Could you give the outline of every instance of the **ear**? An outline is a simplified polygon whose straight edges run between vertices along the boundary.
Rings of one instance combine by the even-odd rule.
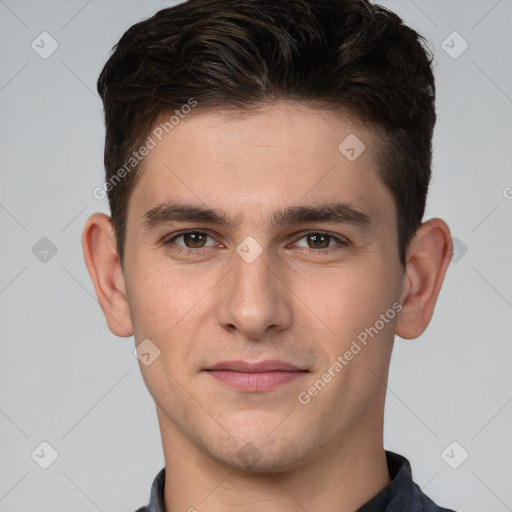
[[[100,306],[106,318],[109,329],[118,336],[125,337],[131,336],[133,332],[126,295],[125,281],[116,247],[115,233],[110,218],[106,214],[95,213],[87,221],[82,234],[82,244],[86,266],[93,282]]]
[[[447,225],[443,220],[435,218],[422,224],[417,231],[407,250],[406,261],[406,268],[403,282],[401,299],[402,309],[397,319],[396,328],[396,334],[401,337],[407,339],[417,338],[425,331],[432,317],[434,309],[447,269],[452,257],[453,248],[450,231]]]

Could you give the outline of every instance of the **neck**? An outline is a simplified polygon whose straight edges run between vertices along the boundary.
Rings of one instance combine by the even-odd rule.
[[[160,410],[159,416],[166,470],[164,497],[166,512],[194,511],[222,512],[233,509],[243,512],[250,512],[263,509],[269,512],[295,512],[302,509],[311,512],[352,512],[362,506],[387,485],[390,481],[382,438],[382,421],[359,422],[321,447],[314,456],[300,466],[285,472],[265,473],[242,471],[219,462],[200,449],[181,433]]]

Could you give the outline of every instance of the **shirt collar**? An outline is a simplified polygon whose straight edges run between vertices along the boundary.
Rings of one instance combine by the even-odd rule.
[[[140,509],[135,512],[165,512],[164,499],[165,472],[165,466],[157,475],[154,480],[151,489],[150,498],[150,502],[148,507]]]
[[[390,451],[385,451],[389,475],[391,482],[368,502],[356,511],[359,512],[384,512],[390,510],[401,510],[402,507],[411,502],[411,494],[415,484],[413,483],[410,463],[405,457]]]

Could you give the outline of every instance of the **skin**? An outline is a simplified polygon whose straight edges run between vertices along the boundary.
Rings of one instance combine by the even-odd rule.
[[[129,201],[124,267],[122,271],[109,218],[103,214],[92,215],[83,232],[84,258],[111,331],[118,336],[134,336],[137,344],[149,338],[161,352],[151,365],[138,364],[156,406],[166,466],[165,505],[168,512],[189,510],[292,511],[302,510],[351,512],[367,502],[390,482],[383,445],[383,421],[387,376],[395,334],[407,339],[418,337],[429,324],[452,252],[450,229],[440,218],[422,223],[408,249],[405,269],[399,262],[395,205],[392,196],[377,175],[374,150],[376,133],[356,122],[290,102],[280,102],[246,115],[220,110],[192,112],[146,156],[143,174]],[[264,392],[251,392],[230,388],[203,370],[223,360],[263,361],[270,359],[284,360],[306,371],[293,381]],[[344,202],[371,218],[371,227],[319,221],[271,226],[269,215],[288,206],[331,204]],[[167,222],[146,230],[144,213],[168,201],[219,209],[238,224],[230,226],[191,221]],[[308,390],[351,345],[352,341],[397,302],[403,307],[307,405],[298,402],[298,394]],[[355,161],[349,161],[337,148],[348,134],[355,134],[367,147]],[[187,228],[209,234],[191,255],[177,252],[192,240],[180,237],[165,245],[172,236]],[[235,250],[250,235],[263,251],[249,264]],[[325,246],[306,236],[319,231],[332,236]]]

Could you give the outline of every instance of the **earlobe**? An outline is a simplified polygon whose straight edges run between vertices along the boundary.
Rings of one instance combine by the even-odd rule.
[[[436,302],[449,264],[452,256],[452,242],[449,228],[443,220],[435,218],[423,223],[417,231],[408,248],[406,260],[406,269],[402,289],[402,309],[396,323],[396,335],[406,339],[416,338],[424,332],[431,320]]]
[[[87,221],[82,234],[82,243],[86,265],[94,286],[100,306],[105,316],[110,330],[118,336],[125,337],[131,336],[133,332],[126,295],[125,282],[116,248],[114,229],[109,216],[99,213],[95,213]]]

